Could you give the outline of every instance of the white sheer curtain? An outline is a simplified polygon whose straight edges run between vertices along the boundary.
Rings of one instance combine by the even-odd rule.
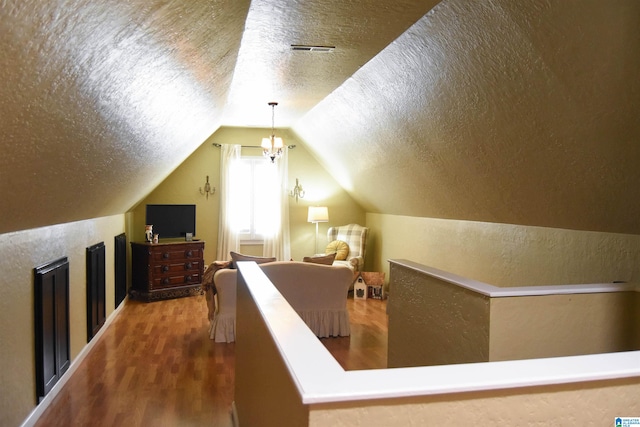
[[[284,148],[282,157],[276,160],[275,165],[277,169],[277,181],[273,185],[280,189],[274,197],[279,197],[277,205],[280,214],[276,216],[279,220],[264,237],[263,252],[263,256],[275,256],[277,260],[287,261],[291,259],[290,244],[289,219],[289,199],[287,190],[288,180],[288,148]]]
[[[220,197],[220,210],[218,240],[216,259],[221,260],[226,260],[230,259],[230,251],[239,252],[240,246],[239,234],[232,225],[233,217],[233,205],[232,200],[234,192],[232,186],[233,184],[230,171],[233,167],[233,163],[239,161],[241,154],[241,145],[222,144],[221,148],[220,167],[220,187],[219,191]]]

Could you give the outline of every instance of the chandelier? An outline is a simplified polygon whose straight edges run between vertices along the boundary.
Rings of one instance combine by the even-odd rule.
[[[261,147],[263,148],[263,156],[270,158],[272,163],[274,163],[275,159],[280,158],[283,153],[283,142],[282,138],[275,136],[274,123],[275,107],[279,104],[276,102],[269,102],[268,105],[272,107],[272,129],[271,136],[267,138],[262,139]]]

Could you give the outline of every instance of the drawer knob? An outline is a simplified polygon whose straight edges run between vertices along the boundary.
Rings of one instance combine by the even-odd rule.
[[[163,272],[168,272],[169,270],[169,266],[165,265],[162,268]]]
[[[185,269],[187,269],[187,270],[192,268],[192,263],[188,262],[185,265]]]
[[[190,250],[189,249],[186,253],[186,257],[191,257],[193,256],[193,252]]]
[[[164,253],[163,254],[163,258],[168,259],[170,255],[168,254],[170,253],[166,252]]]
[[[167,285],[171,283],[170,282],[169,278],[166,278],[163,280],[163,284]]]
[[[187,275],[186,277],[185,275],[185,281],[190,282],[192,280],[192,276],[191,275]]]

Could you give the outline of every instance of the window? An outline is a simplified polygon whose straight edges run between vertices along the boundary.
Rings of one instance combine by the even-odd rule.
[[[277,168],[272,162],[265,161],[264,157],[243,157],[232,165],[230,169],[232,191],[230,195],[230,201],[232,208],[232,227],[239,235],[242,244],[262,244],[265,236],[275,233],[274,227],[279,227],[280,221],[279,190]]]

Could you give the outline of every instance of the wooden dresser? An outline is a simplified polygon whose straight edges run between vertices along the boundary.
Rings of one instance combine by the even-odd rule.
[[[198,241],[170,241],[155,244],[134,242],[131,243],[132,253],[132,283],[130,294],[132,298],[148,301],[181,297],[194,295],[202,293],[201,284],[204,271],[204,242]]]

